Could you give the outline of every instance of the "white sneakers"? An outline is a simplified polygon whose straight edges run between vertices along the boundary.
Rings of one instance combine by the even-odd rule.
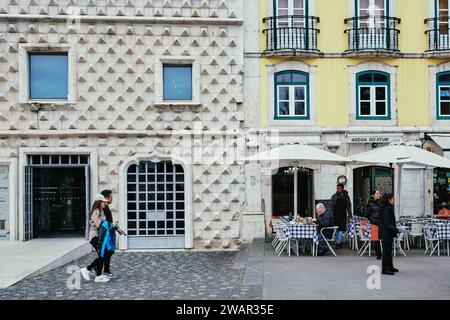
[[[108,277],[110,279],[116,279],[117,277],[118,276],[109,272],[107,272],[103,274]]]
[[[101,276],[96,276],[94,282],[95,282],[98,283],[96,282],[102,283],[109,282],[110,280],[107,276],[103,275],[99,275]]]
[[[95,272],[94,274],[85,267],[80,269],[80,272],[83,277],[86,281],[90,281],[90,275],[93,275],[95,278],[94,282],[101,283],[109,282],[111,278],[112,279],[114,279],[117,277],[116,276],[110,273],[108,273],[98,276],[96,276]]]
[[[89,281],[90,279],[90,274],[89,269],[88,271],[86,267],[80,269],[81,274],[86,281]]]

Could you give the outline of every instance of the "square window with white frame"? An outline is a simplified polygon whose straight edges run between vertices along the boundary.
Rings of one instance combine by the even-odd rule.
[[[29,84],[29,100],[68,100],[68,56],[67,52],[28,52],[28,66],[29,76],[28,80]]]
[[[192,65],[187,65],[163,64],[163,100],[169,100],[190,101],[193,99],[192,84]]]

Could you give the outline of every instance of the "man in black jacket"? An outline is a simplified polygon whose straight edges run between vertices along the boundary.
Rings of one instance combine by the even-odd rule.
[[[323,239],[321,233],[320,235],[320,231],[324,228],[333,226],[333,218],[332,214],[328,211],[326,209],[325,205],[322,203],[318,203],[316,206],[316,218],[315,222],[317,225],[317,230],[319,238],[319,241]],[[322,242],[324,241],[320,241],[318,247],[318,255],[320,256],[325,254],[328,250],[327,246]],[[332,230],[326,230],[323,232],[325,237],[330,238],[332,235]]]
[[[398,232],[396,224],[396,220],[394,211],[395,199],[392,194],[386,194],[381,201],[382,211],[380,223],[380,235],[383,239],[382,244],[383,248],[382,257],[382,274],[392,275],[396,272],[398,272],[398,269],[394,268],[393,264],[392,251],[393,241],[397,236]]]
[[[350,198],[347,191],[344,189],[344,184],[338,184],[336,190],[337,192],[332,196],[329,210],[331,210],[334,221],[334,225],[339,227],[336,236],[336,249],[342,248],[343,237],[343,233],[346,231],[347,217],[352,215]]]

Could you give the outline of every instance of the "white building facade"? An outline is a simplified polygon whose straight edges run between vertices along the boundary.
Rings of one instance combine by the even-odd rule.
[[[1,237],[13,240],[27,240],[44,236],[86,236],[86,221],[95,195],[106,188],[113,191],[112,213],[129,236],[120,238],[119,249],[164,248],[228,249],[239,246],[242,215],[245,198],[245,170],[236,160],[239,150],[244,144],[240,132],[244,122],[243,99],[243,57],[244,35],[243,2],[239,0],[142,0],[96,1],[80,0],[50,1],[46,0],[18,1],[2,0],[0,7],[0,221],[4,231]]]

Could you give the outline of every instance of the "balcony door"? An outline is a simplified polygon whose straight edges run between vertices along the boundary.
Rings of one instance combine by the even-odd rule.
[[[358,19],[359,39],[358,40],[360,49],[382,49],[387,48],[387,39],[389,35],[387,28],[388,27],[387,22],[388,20],[384,17],[388,16],[388,0],[358,0],[357,2],[356,15]]]
[[[277,43],[277,47],[280,49],[301,49],[306,48],[307,38],[307,18],[306,18],[308,11],[307,5],[308,0],[274,0],[274,12],[276,13]]]
[[[436,12],[438,24],[436,27],[439,31],[437,45],[438,43],[438,50],[443,50],[449,48],[449,16],[450,0],[436,0]]]

